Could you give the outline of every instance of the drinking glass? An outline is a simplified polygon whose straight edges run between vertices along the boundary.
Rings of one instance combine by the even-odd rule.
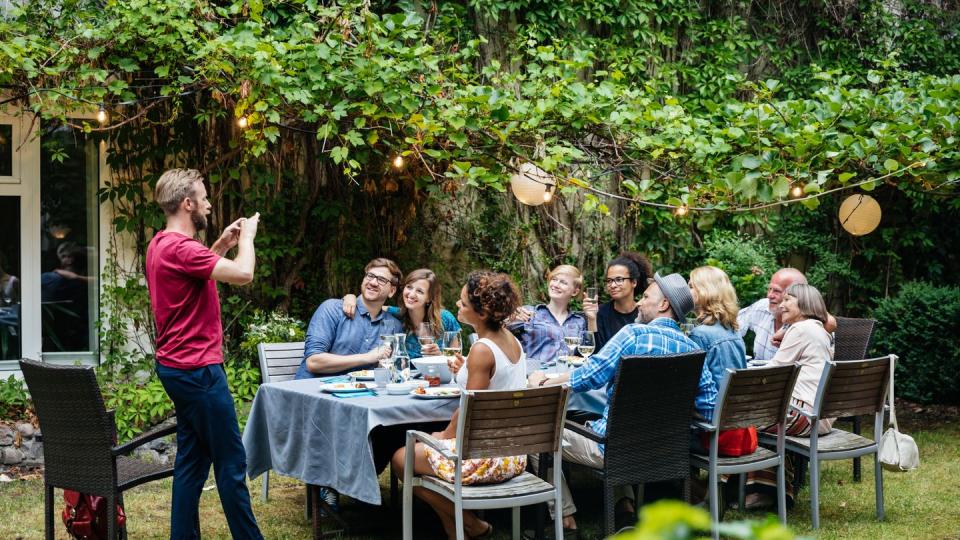
[[[380,367],[374,369],[374,379],[375,383],[378,388],[385,388],[390,381],[390,370],[387,368]]]
[[[577,347],[579,354],[585,359],[589,357],[595,351],[595,337],[593,332],[585,331],[580,334],[580,341]]]
[[[395,348],[395,352],[392,359],[393,366],[396,373],[395,378],[396,382],[406,382],[410,379],[409,370],[410,359],[406,347],[406,334],[399,333],[394,335],[397,342]]]
[[[593,286],[594,287],[585,287],[585,297],[592,300],[596,302],[598,299],[598,291],[597,287]]]
[[[395,335],[381,335],[380,338],[382,347],[387,347],[388,349],[387,355],[379,359],[379,365],[383,368],[389,369],[392,363],[392,358],[396,350],[397,339]]]
[[[442,352],[444,356],[454,356],[458,353],[462,353],[462,344],[460,331],[445,331],[443,336],[442,347]]]
[[[427,345],[434,344],[436,339],[434,332],[432,323],[426,322],[421,322],[417,329],[417,337],[420,344],[421,348]]]

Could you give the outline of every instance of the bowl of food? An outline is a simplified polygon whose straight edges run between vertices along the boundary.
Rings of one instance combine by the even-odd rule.
[[[425,378],[437,376],[441,385],[451,382],[453,377],[448,365],[448,357],[444,356],[424,356],[426,357],[416,358],[411,360],[417,369],[422,373]]]

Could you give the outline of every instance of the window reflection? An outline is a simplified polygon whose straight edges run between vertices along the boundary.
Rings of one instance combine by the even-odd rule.
[[[5,231],[0,237],[0,360],[19,359],[21,349],[20,270],[20,197],[0,196],[0,230]]]
[[[97,208],[96,192],[98,176],[98,156],[95,140],[79,131],[59,124],[47,123],[43,126],[41,169],[41,295],[43,352],[83,352],[95,350],[95,319],[97,315]]]
[[[13,126],[9,124],[0,124],[0,177],[5,176],[12,176],[13,172]]]

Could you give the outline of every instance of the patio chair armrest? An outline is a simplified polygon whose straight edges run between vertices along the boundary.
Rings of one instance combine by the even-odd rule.
[[[441,444],[439,440],[424,432],[413,430],[409,430],[407,433],[408,437],[412,437],[416,440],[432,448],[448,459],[454,462],[455,464],[459,462],[459,456],[452,452]]]
[[[802,409],[795,406],[791,404],[789,408],[790,410],[799,414],[809,419],[813,423],[819,420],[818,416],[814,414]]]
[[[599,434],[584,425],[568,419],[565,422],[564,427],[595,442],[602,444],[606,444],[606,437]]]
[[[713,432],[717,430],[717,426],[701,421],[692,421],[691,424],[691,428],[702,431],[707,432]]]
[[[164,436],[170,435],[175,433],[177,428],[176,417],[171,418],[121,445],[116,446],[111,450],[114,456],[128,454],[136,448],[146,443]]]

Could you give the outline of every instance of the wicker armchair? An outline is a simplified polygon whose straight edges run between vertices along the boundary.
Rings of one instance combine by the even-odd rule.
[[[122,532],[117,528],[115,507],[122,502],[122,493],[126,490],[146,482],[172,476],[173,466],[146,462],[126,456],[134,449],[152,440],[176,432],[176,422],[168,422],[122,445],[115,445],[115,427],[111,411],[106,411],[93,368],[86,367],[51,365],[30,360],[20,360],[20,366],[34,404],[44,438],[45,536],[48,540],[54,539],[54,487],[105,497],[108,511],[108,538],[118,538]]]
[[[866,358],[876,326],[876,320],[856,318],[836,317],[837,327],[834,333],[835,350],[834,361],[842,361],[861,360]],[[852,432],[859,435],[861,431],[861,417],[855,416],[839,419],[852,422]],[[853,458],[853,479],[858,483],[861,479],[861,458]]]
[[[642,487],[647,482],[688,479],[690,475],[690,423],[693,416],[694,401],[705,356],[703,350],[689,353],[659,356],[624,357],[620,360],[613,383],[614,389],[609,402],[606,436],[601,436],[587,427],[568,420],[565,427],[605,446],[603,469],[585,468],[603,481],[604,537],[608,536],[615,531],[613,488],[626,485]],[[684,499],[688,499],[687,485],[684,481]],[[567,460],[567,465],[577,465]],[[642,502],[638,496],[637,507]]]

